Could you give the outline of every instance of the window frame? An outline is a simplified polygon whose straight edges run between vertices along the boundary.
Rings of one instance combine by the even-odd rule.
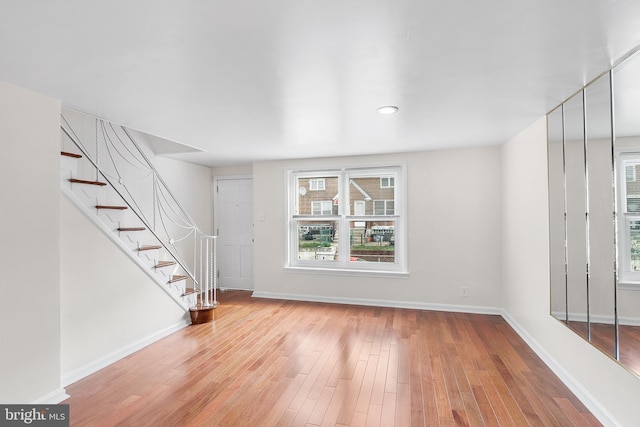
[[[347,167],[292,168],[285,171],[285,182],[287,198],[286,220],[286,269],[345,274],[368,275],[391,275],[408,276],[407,253],[407,206],[406,166],[403,162],[391,164]],[[394,230],[394,262],[356,262],[351,259],[350,226],[353,222],[393,222]],[[394,215],[355,215],[355,212],[350,212],[350,191],[354,191],[349,182],[354,178],[382,177],[381,175],[394,178]],[[338,237],[336,260],[311,260],[299,259],[299,235],[298,228],[301,222],[318,220],[320,217],[324,221],[335,221],[338,235],[347,237]],[[318,176],[328,177],[338,176],[337,213],[333,210],[332,215],[298,215],[299,191],[299,179],[312,179]]]
[[[628,212],[627,209],[627,167],[629,163],[640,165],[640,152],[632,151],[619,151],[617,157],[617,179],[620,185],[617,186],[618,191],[616,204],[617,216],[616,236],[618,244],[618,254],[617,267],[619,278],[619,283],[625,286],[640,289],[640,271],[633,271],[631,268],[631,223],[634,221],[640,221],[640,212]]]

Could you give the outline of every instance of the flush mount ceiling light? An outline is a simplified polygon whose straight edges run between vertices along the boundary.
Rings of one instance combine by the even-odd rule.
[[[377,109],[378,113],[383,114],[393,114],[397,112],[398,111],[398,107],[396,106],[383,106],[378,108]]]

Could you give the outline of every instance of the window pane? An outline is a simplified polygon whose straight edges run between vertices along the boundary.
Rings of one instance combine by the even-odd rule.
[[[394,215],[394,200],[375,200],[374,203],[374,215]]]
[[[384,215],[384,201],[374,201],[374,215]]]
[[[380,186],[381,188],[385,188],[394,187],[394,178],[392,177],[381,177],[380,180]]]
[[[323,177],[297,178],[297,215],[337,215],[338,211],[338,176],[327,176]]]
[[[298,259],[303,260],[307,260],[330,261],[337,260],[338,252],[338,234],[337,236],[338,225],[336,221],[299,221],[297,226],[298,234]]]
[[[393,215],[395,210],[394,207],[394,201],[392,200],[388,200],[390,201],[386,201],[385,208],[385,215]]]
[[[626,201],[626,212],[640,212],[640,181],[637,180],[637,173],[638,163],[636,159],[625,161]]]
[[[350,262],[360,262],[395,263],[395,221],[350,221]]]
[[[395,190],[395,178],[388,176],[376,176],[358,177],[352,175],[349,181],[349,212],[353,215],[391,215],[395,214],[394,210]]]
[[[332,215],[332,201],[313,201],[311,202],[312,210],[312,215]]]
[[[640,220],[629,220],[630,246],[630,267],[631,271],[640,271]]]
[[[325,190],[326,186],[325,185],[325,179],[323,178],[313,178],[309,180],[309,189],[312,191],[316,191]]]

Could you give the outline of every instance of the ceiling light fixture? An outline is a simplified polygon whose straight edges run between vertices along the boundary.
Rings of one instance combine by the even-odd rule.
[[[398,111],[398,107],[396,106],[383,106],[378,108],[377,109],[378,113],[383,114],[393,114],[397,112]]]

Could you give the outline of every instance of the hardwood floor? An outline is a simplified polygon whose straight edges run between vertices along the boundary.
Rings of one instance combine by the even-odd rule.
[[[619,362],[628,369],[638,375],[640,375],[640,326],[618,325],[619,353]],[[591,323],[590,338],[591,343],[606,354],[615,359],[616,354],[614,337],[615,335],[615,326],[611,324]],[[586,322],[569,321],[567,325],[575,332],[586,340],[588,340],[588,327]]]
[[[591,426],[600,424],[505,322],[500,316],[253,299],[248,292],[221,291],[213,323],[190,326],[68,387],[71,425],[78,426],[393,426]]]

